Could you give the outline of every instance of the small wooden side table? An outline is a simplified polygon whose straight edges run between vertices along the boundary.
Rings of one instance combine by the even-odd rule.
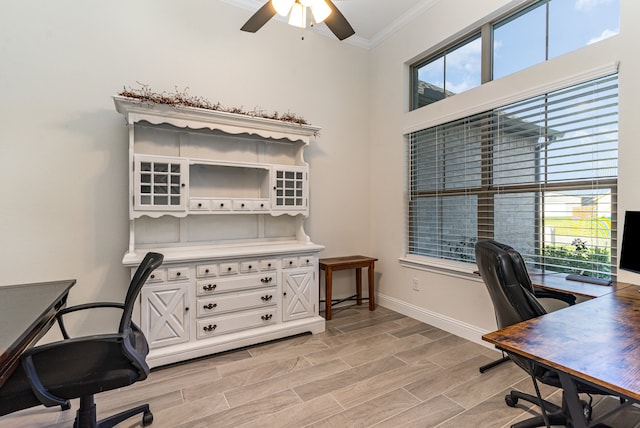
[[[375,262],[379,259],[365,256],[357,255],[355,256],[348,256],[319,259],[319,266],[320,270],[325,271],[325,291],[326,307],[325,316],[326,320],[331,320],[332,312],[331,313],[332,303],[339,303],[347,300],[351,300],[356,297],[358,306],[362,304],[362,268],[368,268],[368,289],[369,311],[375,310],[374,286],[374,268]],[[345,270],[356,269],[356,294],[348,298],[339,300],[332,300],[332,276],[334,271]]]

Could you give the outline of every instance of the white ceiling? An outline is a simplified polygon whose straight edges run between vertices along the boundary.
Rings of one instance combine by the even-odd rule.
[[[440,0],[332,0],[336,6],[350,23],[357,33],[342,42],[366,48],[371,48],[392,34],[415,17],[433,5]],[[247,15],[247,19],[269,0],[220,0],[227,3],[244,9],[252,13]],[[335,37],[323,23],[306,31],[315,31],[331,37]],[[286,19],[277,15],[273,19],[285,20]]]

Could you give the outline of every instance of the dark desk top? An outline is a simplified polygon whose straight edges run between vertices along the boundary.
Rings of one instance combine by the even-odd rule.
[[[65,280],[39,283],[5,286],[0,286],[0,349],[2,353],[0,357],[0,387],[13,370],[21,354],[43,336],[51,325],[58,310],[64,306],[70,288],[75,284],[75,280]]]
[[[591,382],[623,396],[640,402],[640,286],[626,285],[615,292],[484,335],[483,339],[499,348],[521,355],[547,366]]]
[[[632,284],[614,282],[612,285],[601,285],[582,282],[569,280],[566,279],[566,274],[553,272],[543,273],[538,273],[529,271],[529,275],[533,284],[537,287],[558,291],[565,292],[579,296],[591,298],[598,297],[611,293],[619,289],[627,287]]]

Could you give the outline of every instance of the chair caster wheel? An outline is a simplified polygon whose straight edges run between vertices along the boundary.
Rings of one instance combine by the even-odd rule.
[[[505,396],[505,403],[510,407],[516,407],[516,406],[518,402],[518,398],[509,394]]]
[[[153,414],[149,411],[145,412],[144,412],[143,416],[142,425],[145,426],[151,425],[153,421]]]

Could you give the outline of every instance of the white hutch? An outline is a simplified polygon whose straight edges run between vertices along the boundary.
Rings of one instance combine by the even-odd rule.
[[[325,320],[319,315],[318,276],[318,254],[324,247],[311,242],[302,225],[309,212],[308,164],[304,161],[303,151],[320,128],[275,120],[191,107],[179,107],[114,96],[116,110],[125,116],[129,131],[129,247],[122,261],[133,272],[148,250],[164,254],[164,264],[154,272],[142,289],[135,315],[151,346],[147,362],[154,367],[305,332],[318,333],[325,330]]]

